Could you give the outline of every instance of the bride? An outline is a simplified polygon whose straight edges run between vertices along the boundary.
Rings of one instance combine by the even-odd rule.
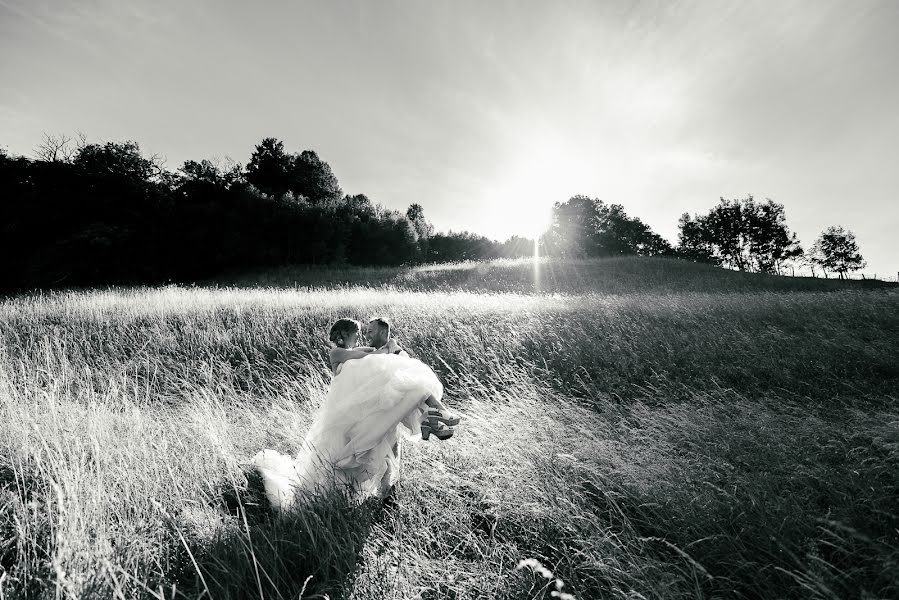
[[[448,415],[441,401],[443,386],[430,368],[419,360],[393,353],[399,348],[392,339],[381,348],[357,346],[362,326],[356,320],[341,318],[330,329],[330,341],[335,344],[329,355],[334,376],[327,396],[315,417],[296,459],[268,449],[258,453],[252,461],[262,476],[267,497],[275,509],[289,509],[299,497],[325,492],[334,486],[347,487],[362,497],[373,496],[384,497],[397,480],[399,473],[398,436],[403,433],[408,437],[428,439],[430,432],[440,439],[451,437],[453,430],[446,425],[458,424],[458,417]]]

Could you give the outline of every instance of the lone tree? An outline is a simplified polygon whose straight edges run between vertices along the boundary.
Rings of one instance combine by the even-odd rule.
[[[867,265],[861,255],[853,233],[840,226],[831,226],[821,233],[812,248],[810,261],[824,269],[825,275],[828,270],[838,272],[840,279],[844,279],[846,272],[859,270]]]

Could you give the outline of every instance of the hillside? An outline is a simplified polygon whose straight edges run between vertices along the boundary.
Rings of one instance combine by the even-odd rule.
[[[606,294],[703,292],[800,292],[896,288],[899,284],[874,280],[846,280],[804,277],[791,277],[733,271],[709,265],[674,259],[645,257],[623,257],[577,261],[541,259],[536,268],[533,259],[516,259],[382,268],[294,266],[268,270],[236,273],[205,281],[203,285],[250,287],[322,287],[351,286],[388,287],[404,290],[428,291],[443,289],[495,292],[584,294],[594,292]]]
[[[292,270],[254,279],[254,287],[201,286],[70,291],[0,301],[0,561],[5,597],[284,598],[545,598],[560,588],[578,598],[837,598],[897,596],[899,461],[899,296],[896,285],[766,277],[665,260],[621,259],[595,262],[541,264],[541,294],[528,293],[532,264],[519,262],[398,270]],[[270,516],[245,462],[262,447],[294,453],[328,387],[326,328],[340,315],[362,319],[383,314],[396,324],[396,338],[439,373],[449,404],[467,416],[457,435],[444,443],[407,443],[397,508],[387,511],[371,501],[356,507],[339,494],[283,519]],[[553,572],[548,579],[520,563],[534,559]]]

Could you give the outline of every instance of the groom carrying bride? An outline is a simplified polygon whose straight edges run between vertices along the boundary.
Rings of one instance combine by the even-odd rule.
[[[405,357],[410,356],[391,336],[391,327],[389,321],[383,317],[377,317],[369,320],[365,330],[365,336],[369,346],[375,348],[376,353],[384,352]],[[422,436],[426,441],[432,431],[441,440],[450,438],[454,432],[451,426],[459,423],[459,418],[445,413],[440,406],[429,404],[428,419],[421,422]],[[380,487],[382,496],[392,497],[395,482],[400,475],[395,471],[401,463],[401,447],[398,439],[391,448],[391,455],[387,458],[388,468],[384,475]],[[443,417],[442,422],[437,417]]]
[[[422,436],[426,441],[431,433],[442,440],[450,438],[454,431],[451,427],[461,422],[457,416],[449,414],[441,403],[431,395],[426,401],[429,407],[426,419],[421,424]],[[387,353],[406,357],[410,356],[391,336],[391,327],[389,321],[383,317],[377,317],[370,320],[365,329],[365,336],[369,346],[375,349],[373,353]]]
[[[442,440],[453,436],[452,425],[459,424],[459,417],[448,412],[441,401],[443,387],[433,370],[422,361],[409,357],[390,336],[389,322],[384,318],[372,319],[364,331],[371,346],[360,346],[362,325],[353,319],[340,318],[330,328],[329,339],[335,345],[328,354],[333,375],[327,396],[319,408],[295,458],[270,450],[259,451],[252,461],[262,476],[267,496],[276,509],[288,508],[302,497],[326,492],[336,486],[349,488],[359,497],[386,496],[399,476],[399,436],[401,432],[427,440],[431,434]]]

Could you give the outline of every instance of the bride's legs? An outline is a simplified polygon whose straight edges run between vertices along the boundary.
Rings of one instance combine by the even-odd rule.
[[[439,400],[432,395],[430,395],[425,399],[425,403],[431,408],[435,408],[441,411],[446,409],[445,405]]]
[[[439,417],[447,417],[443,421],[453,421],[447,424],[457,424],[459,420],[457,415],[447,409],[447,407],[439,400],[432,395],[429,395],[424,401],[429,408],[429,413],[434,414],[435,410]]]
[[[384,502],[385,506],[397,504],[393,496],[395,491],[395,485],[398,480],[400,475],[399,470],[401,462],[401,447],[398,439],[391,448],[391,456],[387,458],[387,463],[388,467],[381,479],[379,486],[379,491],[378,495]]]
[[[423,438],[427,440],[432,432],[440,439],[446,439],[452,436],[453,430],[451,426],[456,425],[460,422],[459,417],[447,411],[446,406],[435,397],[430,395],[423,401],[430,409],[422,416],[424,417],[421,424],[422,428]]]

